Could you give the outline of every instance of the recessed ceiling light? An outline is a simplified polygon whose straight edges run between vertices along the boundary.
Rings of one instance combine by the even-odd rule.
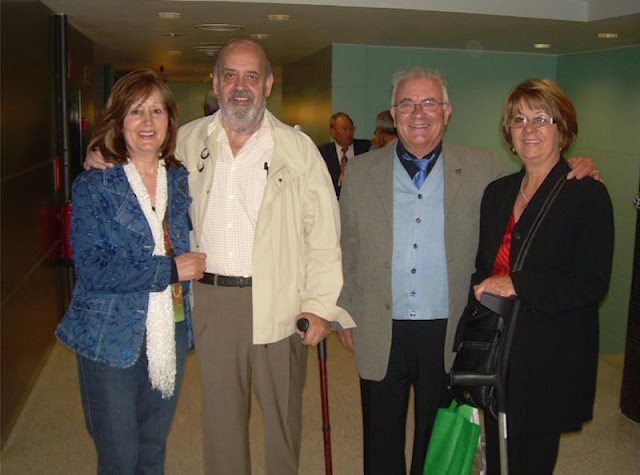
[[[270,14],[266,16],[267,20],[274,21],[287,21],[291,19],[293,15],[285,14]]]
[[[169,56],[179,56],[183,53],[179,50],[169,50],[168,52]]]
[[[201,45],[193,47],[193,49],[200,52],[204,52],[207,56],[213,56],[219,52],[222,49],[223,45],[213,44],[201,44]]]
[[[551,44],[545,43],[537,43],[533,45],[534,48],[539,49],[546,49],[551,48]]]
[[[195,26],[195,28],[206,31],[223,32],[232,32],[242,30],[246,27],[240,25],[221,23],[209,23],[207,24],[202,24]]]
[[[250,37],[255,40],[261,40],[266,39],[270,36],[268,34],[262,33],[253,33],[255,34],[251,34]]]
[[[162,36],[169,37],[177,37],[182,36],[182,34],[173,32],[165,32],[167,33],[162,33],[161,37]]]
[[[160,12],[157,14],[158,18],[166,20],[176,20],[181,18],[182,17],[182,13],[176,12]]]
[[[618,34],[616,33],[598,33],[598,38],[609,39],[613,39],[618,38]]]
[[[221,50],[223,46],[224,45],[217,44],[213,44],[209,43],[209,44],[202,43],[197,46],[194,46],[193,49],[197,51],[219,50]]]

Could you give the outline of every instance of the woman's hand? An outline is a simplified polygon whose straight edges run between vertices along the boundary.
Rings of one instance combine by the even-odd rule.
[[[517,296],[510,276],[493,276],[486,279],[479,284],[474,286],[473,287],[476,300],[480,301],[483,293],[486,292],[505,297]]]
[[[178,277],[179,281],[196,280],[201,279],[205,270],[206,258],[206,254],[197,252],[187,252],[174,258],[178,272]]]

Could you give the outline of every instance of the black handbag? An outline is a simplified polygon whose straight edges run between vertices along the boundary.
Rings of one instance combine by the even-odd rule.
[[[480,303],[471,304],[466,307],[461,318],[459,329],[461,336],[456,350],[457,354],[452,367],[450,391],[457,401],[480,409],[496,418],[500,410],[499,403],[503,370],[506,375],[506,368],[502,369],[501,366],[508,361],[510,346],[519,305],[519,301],[515,297],[507,298],[485,293]]]
[[[511,345],[520,303],[516,297],[502,297],[484,292],[480,302],[469,303],[462,314],[456,334],[456,356],[450,374],[450,392],[459,403],[475,407],[496,418],[499,412],[505,413],[506,407],[506,378]],[[513,267],[514,272],[521,269],[533,238],[553,202],[567,180],[563,175],[556,183],[547,197],[524,241]]]

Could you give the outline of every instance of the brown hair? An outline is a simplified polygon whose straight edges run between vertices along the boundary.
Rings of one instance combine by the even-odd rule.
[[[87,147],[88,152],[96,149],[100,151],[105,161],[116,163],[127,163],[127,147],[123,132],[123,122],[132,104],[143,102],[156,90],[161,94],[168,117],[168,124],[166,136],[160,150],[159,159],[164,159],[167,167],[179,168],[180,164],[174,155],[178,125],[178,113],[176,104],[172,94],[165,82],[156,72],[150,69],[137,69],[124,76],[116,82],[109,97],[103,118],[94,131]]]
[[[533,109],[542,110],[554,119],[560,135],[561,151],[566,151],[573,143],[577,136],[578,128],[575,108],[567,95],[556,83],[549,79],[528,79],[517,85],[506,98],[502,114],[501,129],[502,136],[509,145],[513,146],[509,124],[512,117],[519,112],[522,103]]]

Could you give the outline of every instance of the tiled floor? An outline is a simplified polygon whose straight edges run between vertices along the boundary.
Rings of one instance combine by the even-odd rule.
[[[5,475],[32,474],[95,474],[95,451],[84,426],[73,353],[57,343],[1,455],[1,472]],[[556,475],[640,474],[640,426],[619,414],[618,401],[622,369],[622,356],[602,356],[600,360],[597,397],[594,420],[585,426],[581,433],[562,437]],[[333,470],[335,475],[356,475],[362,473],[361,419],[359,405],[359,388],[353,355],[332,335],[328,342],[328,364]],[[166,471],[168,475],[202,474],[202,446],[199,422],[200,412],[200,388],[195,356],[189,355],[175,420],[168,441]],[[310,350],[307,381],[304,397],[303,441],[300,474],[305,475],[324,475],[324,462],[316,350]],[[254,475],[264,475],[262,435],[262,422],[258,405],[254,398],[250,432]]]

